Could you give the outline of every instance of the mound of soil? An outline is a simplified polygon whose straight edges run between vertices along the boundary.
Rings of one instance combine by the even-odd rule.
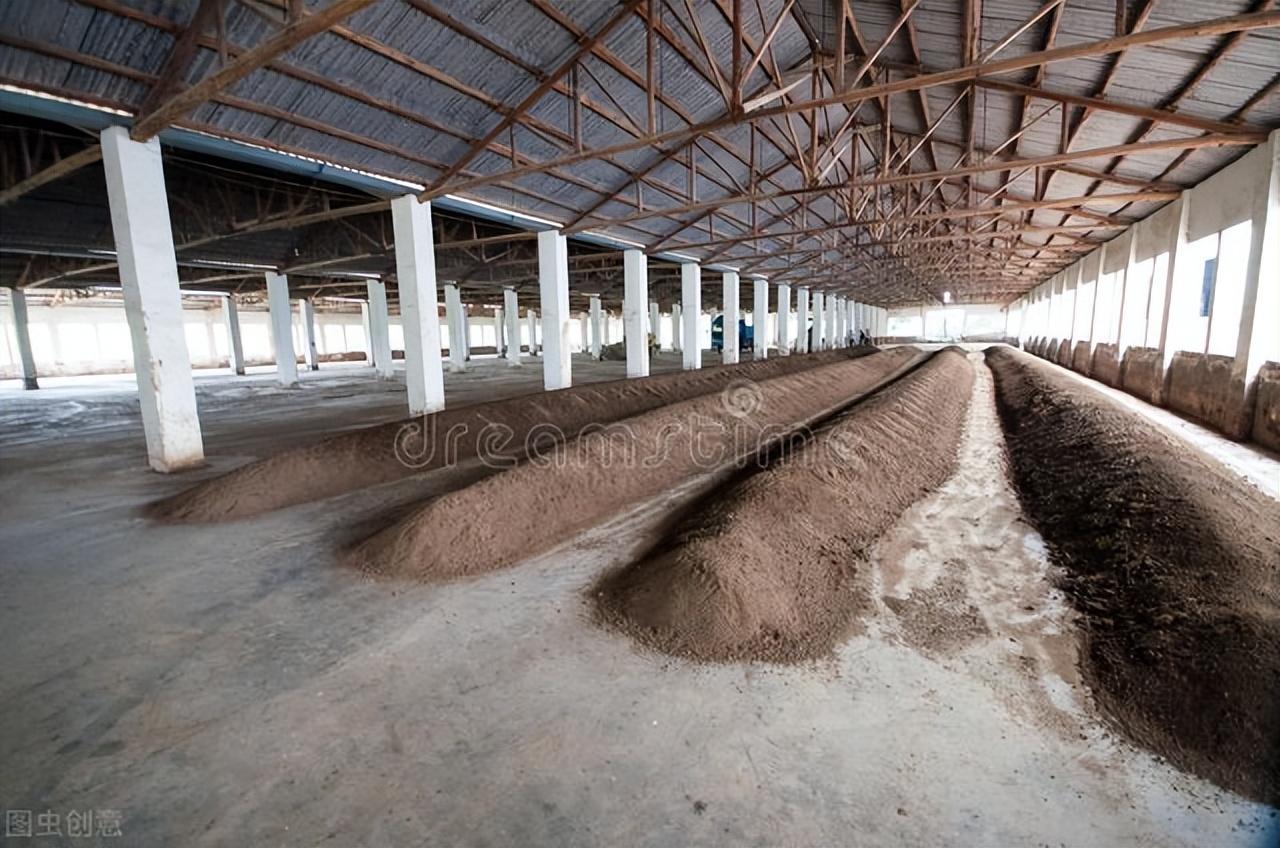
[[[668,653],[706,661],[758,660],[792,662],[824,656],[849,635],[864,597],[856,574],[876,540],[911,504],[945,481],[952,473],[973,381],[973,368],[962,352],[947,348],[914,371],[833,420],[804,445],[705,499],[650,556],[604,579],[595,592],[601,619],[643,643]]]
[[[349,563],[369,573],[428,581],[456,578],[509,566],[552,548],[634,504],[656,496],[692,478],[750,458],[801,427],[822,420],[927,356],[914,348],[904,348],[809,369],[753,383],[736,383],[721,393],[706,395],[620,421],[562,444],[534,459],[437,498],[357,546],[348,556]]]
[[[1015,483],[1025,510],[1049,544],[1054,561],[1064,569],[1060,584],[1081,614],[1085,637],[1081,668],[1106,719],[1124,735],[1186,770],[1253,799],[1280,805],[1280,505],[1193,447],[1083,385],[1011,350],[990,348],[986,354],[997,384],[998,408],[1006,434]]]
[[[610,381],[452,409],[353,431],[256,461],[149,506],[150,517],[166,522],[213,522],[240,519],[389,482],[480,456],[499,461],[523,458],[558,443],[591,425],[606,423],[718,390],[738,379],[758,380],[867,355],[876,349],[861,347],[641,378]]]

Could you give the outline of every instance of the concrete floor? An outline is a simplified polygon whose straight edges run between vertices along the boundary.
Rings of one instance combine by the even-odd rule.
[[[388,506],[431,492],[418,480],[223,527],[159,527],[136,517],[140,505],[246,461],[329,432],[400,416],[404,391],[345,365],[306,375],[301,390],[271,389],[268,378],[207,377],[197,380],[210,464],[202,471],[170,478],[146,471],[135,398],[126,377],[29,393],[0,391],[0,792],[4,809],[119,809],[125,844],[550,845],[1274,845],[1280,838],[1278,813],[1184,775],[1105,733],[1074,675],[1071,614],[1050,585],[1041,542],[1024,522],[1001,469],[1003,454],[986,368],[975,358],[978,379],[957,475],[911,510],[880,544],[867,575],[874,602],[862,630],[829,661],[803,667],[695,665],[648,653],[590,623],[584,592],[601,572],[638,554],[666,513],[692,490],[671,493],[518,568],[444,586],[370,583],[334,564],[332,551]],[[540,370],[478,361],[469,373],[447,377],[448,401],[454,404],[539,389]],[[575,380],[621,377],[623,365],[574,360]],[[679,367],[677,355],[663,354],[654,371]]]

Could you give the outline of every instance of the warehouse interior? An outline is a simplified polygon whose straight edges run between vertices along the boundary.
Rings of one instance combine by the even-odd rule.
[[[0,772],[6,842],[161,845],[1280,845],[1280,9],[1269,0],[11,0],[0,4]]]

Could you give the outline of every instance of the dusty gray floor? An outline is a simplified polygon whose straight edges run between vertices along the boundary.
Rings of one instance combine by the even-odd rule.
[[[32,393],[0,391],[0,805],[6,809],[121,810],[127,845],[455,845],[1267,845],[1280,838],[1276,813],[1174,771],[1106,734],[1074,676],[1070,614],[1052,590],[1039,541],[1022,520],[1003,475],[989,379],[981,365],[959,471],[943,489],[915,507],[880,545],[867,578],[874,602],[862,630],[829,661],[806,667],[697,666],[648,653],[590,623],[584,593],[601,572],[637,554],[654,526],[688,493],[674,492],[517,569],[437,587],[368,582],[333,564],[333,550],[385,506],[430,492],[415,481],[224,527],[157,527],[136,517],[137,506],[196,480],[317,434],[399,416],[405,400],[398,385],[374,382],[363,369],[325,369],[294,392],[269,388],[269,377],[199,381],[210,468],[174,479],[146,471],[136,408],[127,380]],[[447,380],[450,404],[539,388],[540,372],[490,362]],[[575,380],[621,376],[622,364],[575,362]],[[664,354],[656,369],[678,367],[678,357]]]

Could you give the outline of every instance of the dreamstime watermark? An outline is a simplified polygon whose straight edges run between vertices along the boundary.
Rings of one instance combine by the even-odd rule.
[[[539,421],[519,428],[477,412],[445,426],[439,414],[428,414],[399,426],[394,441],[394,454],[404,467],[415,470],[449,468],[470,460],[495,471],[511,468],[522,462],[539,467],[593,466],[602,469],[651,469],[676,460],[700,470],[715,470],[731,464],[741,469],[754,463],[762,467],[782,459],[847,462],[856,454],[857,436],[842,430],[828,432],[819,440],[809,423],[774,420],[768,407],[768,391],[756,382],[741,379],[732,381],[718,393],[717,404],[680,408],[665,407],[612,422],[592,421],[570,432],[550,421]],[[812,444],[821,444],[821,450],[800,450]]]

